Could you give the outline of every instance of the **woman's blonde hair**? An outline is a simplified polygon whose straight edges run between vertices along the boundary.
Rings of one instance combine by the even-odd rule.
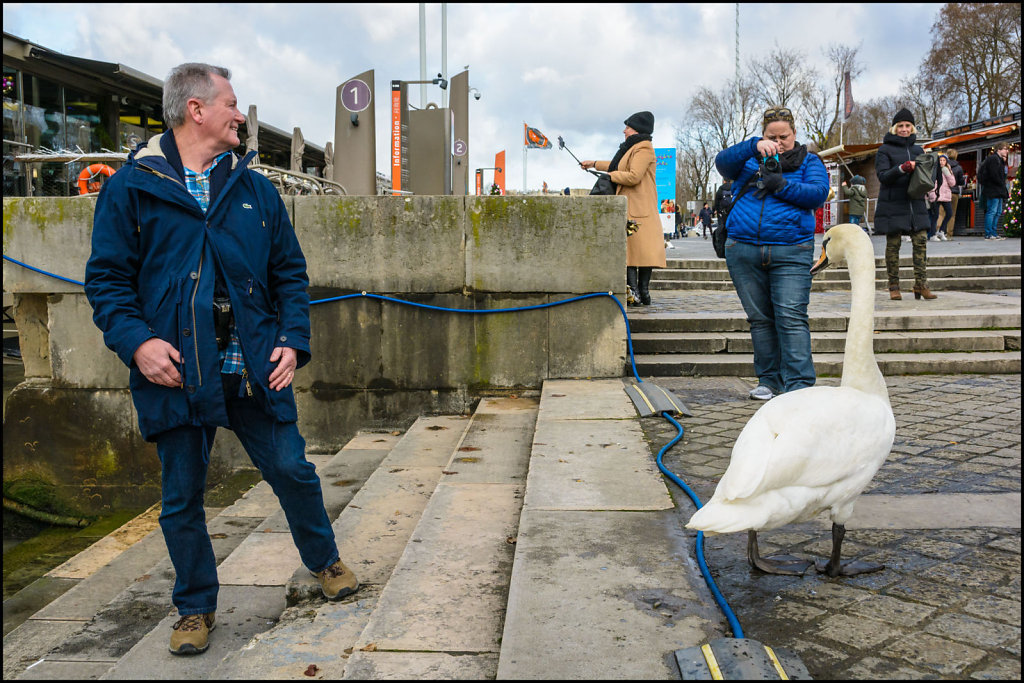
[[[899,123],[910,123],[911,127],[911,134],[917,134],[917,129],[914,124],[907,121],[900,121],[893,125],[889,130],[890,134],[897,135],[896,129]]]

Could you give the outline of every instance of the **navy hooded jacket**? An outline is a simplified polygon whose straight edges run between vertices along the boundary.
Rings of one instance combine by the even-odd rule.
[[[764,199],[758,199],[753,195],[757,187],[749,187],[739,196],[740,191],[759,168],[759,158],[756,145],[762,138],[754,137],[721,151],[715,161],[717,170],[725,178],[732,179],[733,204],[728,216],[727,225],[728,237],[739,242],[760,245],[791,245],[800,244],[813,239],[816,221],[813,211],[826,201],[829,191],[829,179],[824,164],[817,155],[808,152],[798,170],[782,173],[787,182],[778,192],[767,195]]]
[[[269,389],[269,375],[276,365],[269,360],[275,346],[295,348],[298,368],[310,361],[309,295],[305,259],[279,194],[267,179],[246,167],[252,153],[241,160],[233,153],[213,170],[211,203],[206,215],[186,188],[172,132],[154,137],[105,183],[97,201],[92,236],[92,252],[86,267],[85,290],[105,342],[130,369],[130,386],[143,438],[149,441],[165,430],[185,425],[228,426],[212,312],[215,266],[228,288],[249,381],[263,390],[254,392],[268,415],[281,422],[294,422],[297,416],[292,386],[277,392]],[[141,343],[156,336],[173,345],[181,355],[182,388],[171,388],[149,382],[132,360]]]

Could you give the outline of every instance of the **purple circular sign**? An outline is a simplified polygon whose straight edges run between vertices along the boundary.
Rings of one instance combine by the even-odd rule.
[[[371,99],[371,89],[364,81],[357,79],[351,79],[341,86],[340,92],[341,102],[342,106],[347,110],[355,113],[363,111],[369,106]]]
[[[465,141],[458,139],[454,142],[454,156],[461,156],[465,155],[468,150],[468,146]]]

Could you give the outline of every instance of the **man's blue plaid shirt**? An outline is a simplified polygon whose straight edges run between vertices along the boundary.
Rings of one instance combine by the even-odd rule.
[[[189,192],[195,199],[204,213],[208,211],[210,200],[210,176],[213,168],[225,158],[230,156],[231,152],[225,152],[215,158],[209,169],[204,172],[198,173],[186,167],[184,169],[186,185]],[[221,352],[222,367],[221,372],[227,374],[243,374],[245,367],[239,338],[234,327],[232,325],[230,341],[226,349]]]

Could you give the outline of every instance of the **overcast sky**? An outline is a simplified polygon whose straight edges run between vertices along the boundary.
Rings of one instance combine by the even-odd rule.
[[[591,180],[557,144],[559,134],[580,159],[610,159],[622,139],[623,120],[635,111],[650,110],[655,116],[654,146],[671,148],[690,97],[701,84],[719,88],[735,71],[735,4],[447,4],[447,64],[449,77],[469,66],[469,83],[483,94],[479,101],[470,98],[469,169],[494,166],[494,153],[506,150],[507,188],[523,188],[523,121],[551,138],[553,149],[528,151],[527,189],[589,187]],[[241,111],[256,103],[261,120],[287,132],[299,125],[306,140],[322,147],[333,137],[336,87],[352,76],[374,68],[376,88],[377,169],[390,177],[387,131],[390,123],[389,81],[393,79],[416,80],[420,77],[418,4],[111,4],[7,3],[3,9],[4,31],[68,55],[120,63],[163,80],[178,62],[202,61],[230,68]],[[827,68],[823,50],[831,43],[860,44],[865,73],[852,84],[856,102],[896,93],[899,80],[915,72],[930,43],[929,31],[942,3],[745,4],[740,4],[739,34],[741,63],[779,46],[800,48],[823,74]],[[441,3],[426,4],[427,77],[441,72]],[[429,85],[427,101],[441,104],[441,90]],[[410,85],[410,103],[420,105],[419,88]]]

